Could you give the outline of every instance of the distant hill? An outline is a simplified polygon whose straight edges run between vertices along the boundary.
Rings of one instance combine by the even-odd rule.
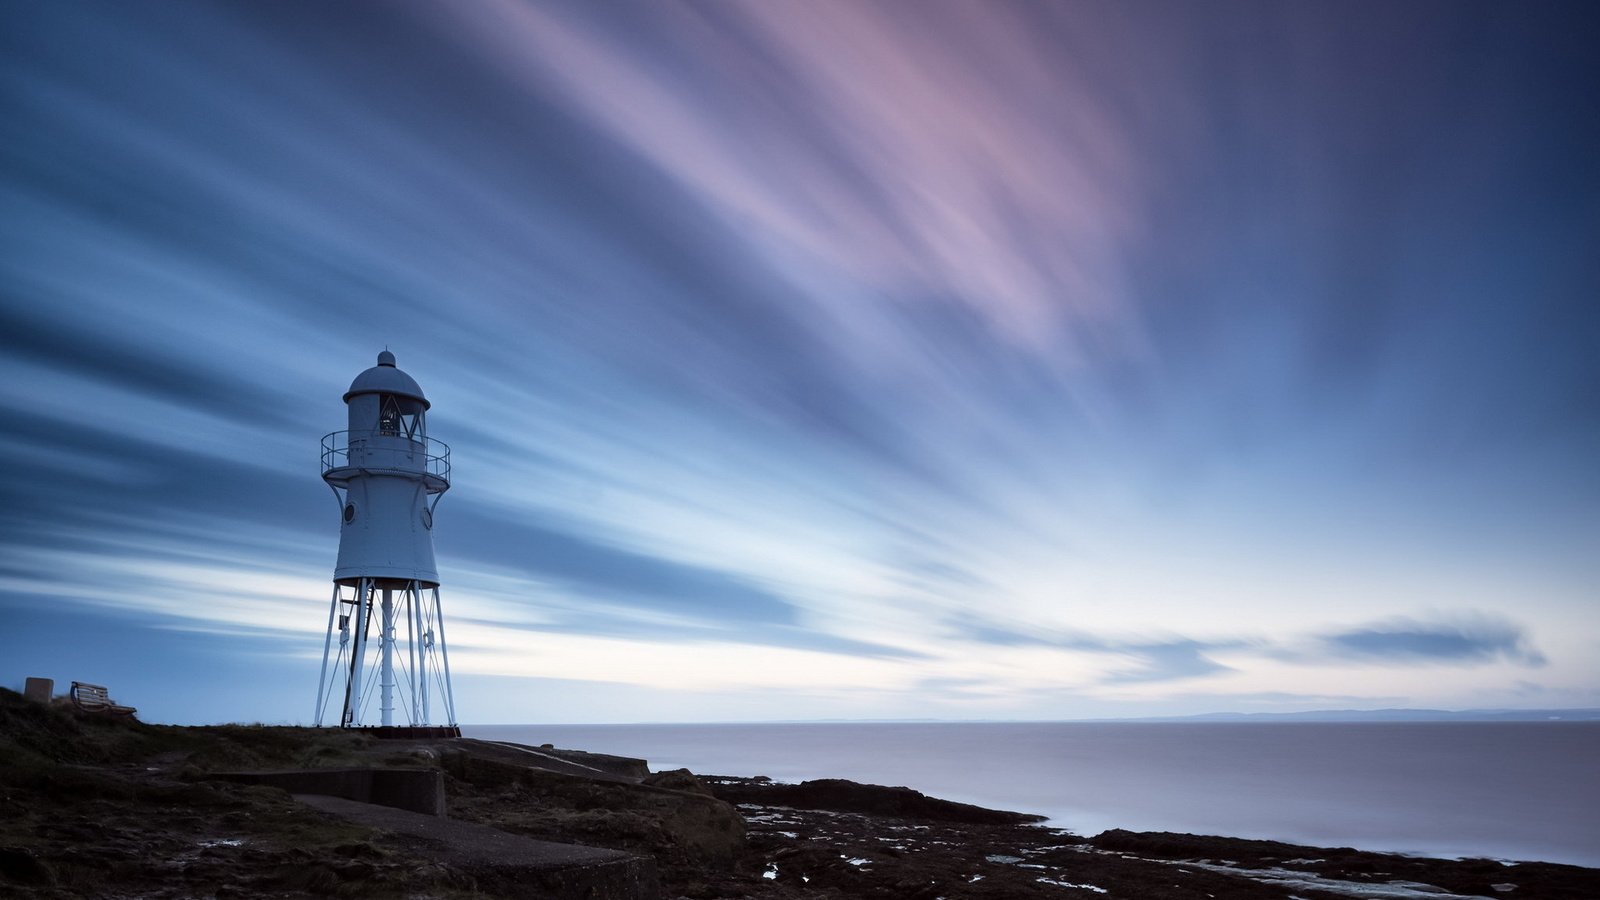
[[[1179,716],[1115,717],[1052,720],[903,718],[889,719],[849,719],[845,718],[777,720],[737,724],[790,725],[830,725],[1001,724],[1031,722],[1136,723],[1272,722],[1322,722],[1326,723],[1381,722],[1600,722],[1600,708],[1558,709],[1481,709],[1453,710],[1393,708],[1371,710],[1339,709],[1287,712],[1218,712]]]
[[[1491,709],[1454,710],[1420,709],[1326,710],[1280,713],[1257,713],[1225,712],[1183,716],[1106,720],[1097,721],[1152,722],[1326,722],[1332,723],[1355,722],[1533,722],[1556,721],[1600,722],[1600,709],[1535,709],[1501,710]]]

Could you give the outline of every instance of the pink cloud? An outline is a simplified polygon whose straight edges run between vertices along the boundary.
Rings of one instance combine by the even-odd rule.
[[[1073,355],[1087,343],[1127,350],[1138,345],[1138,317],[1123,277],[1127,245],[1140,237],[1145,191],[1130,133],[1059,49],[1046,47],[1007,6],[808,2],[651,6],[649,54],[547,6],[494,0],[451,8],[451,17],[496,66],[532,91],[558,99],[686,187],[764,253],[837,272],[895,304],[929,294],[954,299],[972,308],[993,331],[1026,347]]]

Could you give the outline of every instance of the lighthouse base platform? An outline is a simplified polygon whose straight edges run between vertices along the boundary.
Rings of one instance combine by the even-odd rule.
[[[366,726],[350,728],[346,730],[380,739],[401,740],[428,740],[458,738],[462,736],[459,726]]]

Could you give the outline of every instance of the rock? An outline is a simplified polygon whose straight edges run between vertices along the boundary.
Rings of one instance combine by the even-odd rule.
[[[54,872],[29,849],[15,847],[0,847],[0,877],[18,884],[48,886],[55,884]]]
[[[975,824],[1023,824],[1044,821],[1044,816],[996,810],[929,797],[909,788],[863,784],[841,779],[823,779],[804,782],[798,785],[777,784],[750,779],[720,777],[709,779],[711,794],[732,803],[749,803],[805,809],[825,810]]]
[[[709,796],[715,796],[713,792],[696,776],[687,769],[676,769],[653,774],[645,779],[643,783],[654,786],[673,790],[677,790]]]

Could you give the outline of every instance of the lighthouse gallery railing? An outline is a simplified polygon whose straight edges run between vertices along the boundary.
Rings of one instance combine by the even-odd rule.
[[[400,473],[421,473],[432,476],[448,484],[451,476],[450,449],[444,442],[426,437],[408,437],[377,431],[337,431],[324,436],[321,443],[321,471],[325,477],[330,471],[355,467],[371,471],[392,471]],[[352,449],[356,455],[352,462]]]

